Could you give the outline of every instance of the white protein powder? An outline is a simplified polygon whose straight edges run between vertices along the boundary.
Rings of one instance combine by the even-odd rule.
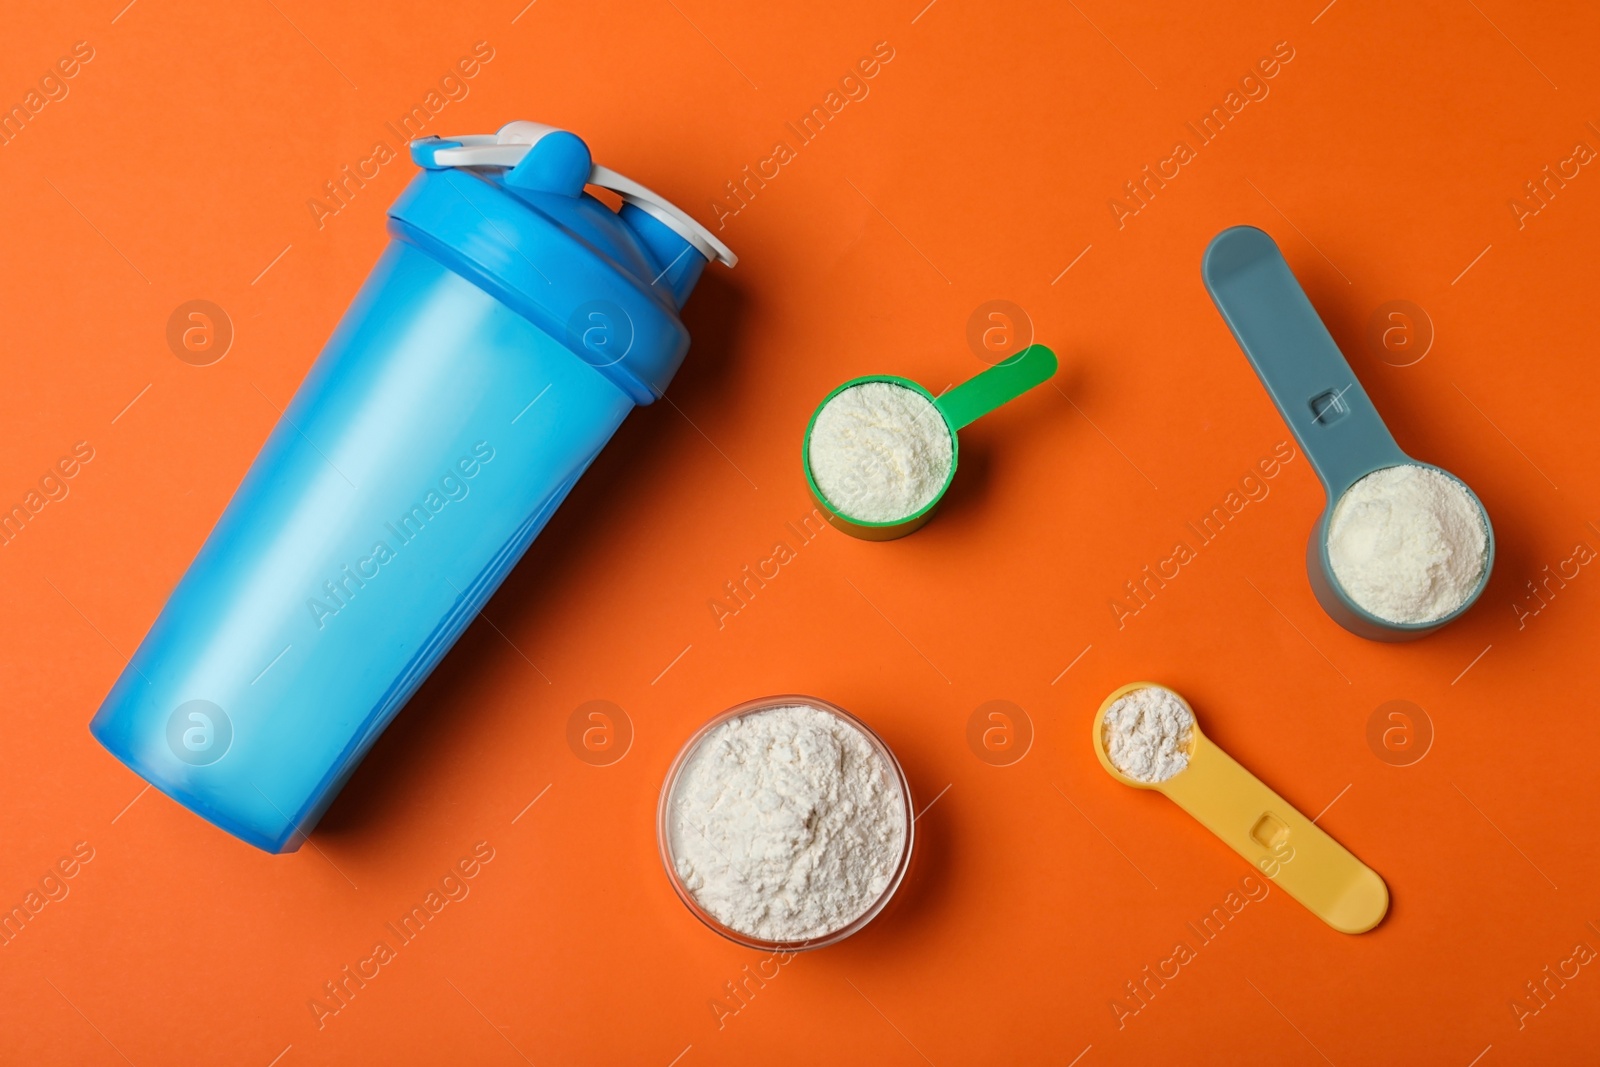
[[[890,382],[867,382],[841,391],[824,405],[811,428],[807,458],[814,481],[834,509],[845,517],[870,522],[891,522],[913,515],[933,500],[947,479],[953,459],[952,439],[942,415],[924,395],[911,389]]]
[[[1103,719],[1103,745],[1112,764],[1128,777],[1147,783],[1160,782],[1172,777],[1188,766],[1194,716],[1175,694],[1161,687],[1150,686],[1135,690],[1118,699],[1107,710]]]
[[[796,941],[818,937],[845,927],[869,909],[885,891],[900,862],[907,833],[905,803],[896,773],[860,730],[835,715],[807,705],[787,705],[752,712],[727,721],[708,733],[685,763],[670,799],[670,847],[679,877],[700,906],[731,929],[768,941]]]
[[[1337,501],[1329,525],[1327,552],[1336,580],[1349,597],[1371,614],[1394,623],[1424,623],[1436,620],[1459,608],[1478,586],[1487,561],[1487,533],[1479,507],[1460,481],[1431,468],[1408,464],[1378,470],[1358,481]]]

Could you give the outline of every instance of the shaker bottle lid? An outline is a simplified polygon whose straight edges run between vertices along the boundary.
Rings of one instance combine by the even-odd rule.
[[[683,211],[643,185],[593,162],[586,144],[574,134],[538,123],[512,122],[495,134],[421,138],[411,143],[411,159],[424,169],[389,210],[394,234],[427,250],[560,341],[642,405],[659,397],[684,358],[689,338],[677,314],[707,263],[735,264],[738,258],[722,241]],[[617,213],[584,191],[590,185],[611,189],[624,199]]]
[[[488,166],[514,168],[523,161],[531,148],[550,134],[563,134],[576,141],[575,136],[545,124],[522,120],[508,124],[495,134],[454,136],[444,140],[426,139],[413,142],[412,155],[418,165],[430,168]],[[694,246],[707,261],[719,261],[730,267],[737,265],[737,255],[705,227],[671,202],[638,182],[598,164],[592,164],[579,186],[587,184],[611,190],[661,222]]]

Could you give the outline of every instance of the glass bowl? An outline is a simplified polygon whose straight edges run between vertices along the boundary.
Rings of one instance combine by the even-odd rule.
[[[673,891],[695,917],[720,936],[746,947],[768,951],[804,951],[836,944],[867,926],[885,908],[903,881],[911,858],[914,834],[914,816],[910,786],[899,762],[885,742],[866,723],[834,704],[812,696],[789,694],[761,698],[736,705],[709,720],[690,737],[674,759],[663,784],[657,810],[657,840],[662,862]],[[695,899],[678,874],[673,852],[670,816],[678,780],[686,764],[712,730],[732,719],[776,707],[803,705],[831,714],[862,734],[885,763],[899,787],[905,824],[902,853],[882,893],[861,915],[839,929],[806,939],[787,941],[766,940],[728,927],[703,908]]]

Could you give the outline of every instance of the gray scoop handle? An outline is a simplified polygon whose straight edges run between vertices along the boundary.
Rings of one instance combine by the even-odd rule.
[[[1255,227],[1235,226],[1220,232],[1208,245],[1202,261],[1202,279],[1216,306],[1321,479],[1332,505],[1353,483],[1374,470],[1410,461],[1399,447],[1270,236]]]

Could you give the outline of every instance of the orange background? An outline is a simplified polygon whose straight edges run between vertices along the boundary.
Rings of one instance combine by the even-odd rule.
[[[95,55],[0,153],[4,386],[0,393],[0,502],[10,508],[79,440],[95,457],[1,554],[0,907],[16,906],[81,841],[94,856],[0,953],[0,1057],[11,1063],[681,1063],[1358,1063],[1512,1064],[1591,1061],[1600,1038],[1600,968],[1585,966],[1534,1015],[1525,984],[1600,939],[1593,637],[1600,581],[1584,567],[1530,616],[1526,584],[1599,539],[1593,296],[1600,174],[1588,165],[1522,226],[1507,202],[1581,141],[1600,149],[1593,6],[1475,2],[996,5],[957,0],[771,5],[695,0],[339,4],[113,0],[8,11],[0,46],[0,103],[18,102],[78,40]],[[413,170],[396,160],[320,230],[306,205],[481,40],[495,53],[428,132],[483,132],[524,117],[579,131],[600,159],[699,216],[882,40],[894,59],[721,230],[742,263],[711,270],[684,314],[696,342],[665,403],[637,411],[473,627],[382,739],[306,848],[274,858],[230,838],[145,785],[92,741],[85,725],[191,559],[385,241],[383,215]],[[1490,588],[1470,615],[1419,644],[1382,646],[1346,634],[1317,608],[1303,572],[1304,537],[1324,501],[1303,455],[1121,629],[1110,602],[1288,434],[1199,283],[1206,240],[1235,222],[1272,232],[1404,448],[1463,476],[1491,509],[1501,552]],[[681,741],[722,707],[777,691],[816,692],[872,722],[903,760],[920,808],[917,864],[890,911],[846,944],[793,958],[733,1013],[710,1005],[763,956],[718,940],[673,898],[657,858],[652,817],[661,778]],[[1372,934],[1337,935],[1279,891],[1248,906],[1134,1016],[1111,1005],[1250,869],[1161,796],[1121,788],[1095,764],[1087,722],[1105,692],[1136,677],[1161,680],[1191,698],[1212,737],[1386,878],[1394,906]],[[942,388],[983,368],[965,333],[972,311],[991,298],[1016,301],[1064,362],[1056,381],[963,433],[961,474],[936,521],[905,541],[868,545],[829,531],[801,547],[786,527],[811,513],[797,453],[813,405],[843,378],[886,371]],[[494,852],[459,900],[323,1024],[308,1005],[480,841]],[[1281,41],[1294,51],[1268,88],[1121,228],[1108,204]],[[197,368],[168,350],[167,316],[195,297],[224,307],[237,334],[224,360]],[[994,767],[968,746],[968,717],[997,698],[1022,706],[1036,736],[1020,762]],[[1422,761],[1397,767],[1366,736],[1373,709],[1398,698],[1422,707],[1437,736]],[[568,745],[568,717],[590,699],[618,704],[635,735],[623,759],[595,767]],[[1373,310],[1395,298],[1422,306],[1437,337],[1411,366],[1368,341]],[[798,556],[721,627],[709,603],[782,540]]]

